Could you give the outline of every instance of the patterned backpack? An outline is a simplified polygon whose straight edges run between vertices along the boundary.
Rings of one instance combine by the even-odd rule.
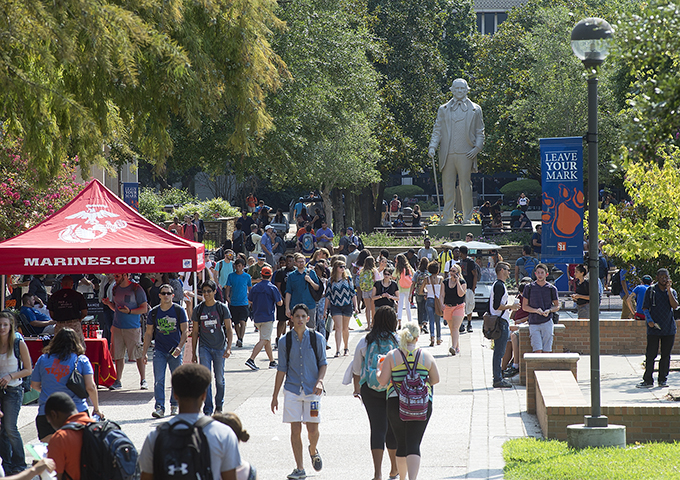
[[[427,420],[427,416],[429,401],[429,392],[427,386],[417,370],[418,361],[421,353],[420,348],[417,352],[414,359],[413,367],[410,366],[404,353],[399,349],[399,351],[402,356],[407,373],[398,390],[399,406],[399,413],[401,421],[423,421]]]

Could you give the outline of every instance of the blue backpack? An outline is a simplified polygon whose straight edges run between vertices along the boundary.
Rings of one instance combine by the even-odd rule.
[[[369,344],[367,348],[366,354],[362,368],[362,373],[361,377],[366,380],[366,384],[373,390],[381,392],[387,390],[387,385],[381,386],[377,379],[378,356],[384,355],[398,346],[397,342],[392,335],[387,339],[377,339]]]

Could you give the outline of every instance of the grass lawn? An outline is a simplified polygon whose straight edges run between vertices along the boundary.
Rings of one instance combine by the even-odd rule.
[[[508,480],[516,480],[520,479],[535,480],[547,479],[554,480],[627,480],[680,479],[680,444],[656,443],[629,445],[626,449],[610,448],[575,450],[569,449],[566,442],[537,440],[533,438],[521,438],[508,441],[503,445],[503,454],[506,464],[504,478]]]

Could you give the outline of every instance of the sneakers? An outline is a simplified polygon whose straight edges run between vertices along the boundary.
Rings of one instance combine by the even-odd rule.
[[[513,377],[519,373],[519,369],[512,366],[509,366],[503,373],[503,377],[505,378],[509,378]]]
[[[423,333],[427,334],[429,333],[428,330],[427,325],[423,324],[421,327],[422,334]]]
[[[501,380],[500,382],[495,382],[493,385],[494,388],[512,388],[512,384],[509,382],[505,380]]]
[[[237,339],[236,346],[238,347],[242,347],[243,345],[243,344],[241,339]]]
[[[171,409],[170,414],[171,415],[173,416],[178,414],[178,406],[176,405],[171,405]]]
[[[322,460],[317,449],[315,454],[310,453],[313,469],[318,472],[322,469]]]
[[[223,411],[223,407],[221,406],[215,408],[215,413],[222,413]]]
[[[245,363],[245,365],[254,371],[259,370],[253,359],[249,358]]]
[[[450,352],[452,356],[455,356],[456,355],[456,351],[452,345],[450,348],[449,346],[449,354]]]
[[[116,380],[109,388],[109,390],[118,390],[122,389],[122,385],[120,381],[118,380]]]
[[[643,381],[636,385],[636,388],[652,388],[653,386],[653,382],[647,382],[643,380]]]
[[[471,324],[472,323],[468,323],[467,327],[467,331],[468,333],[472,333],[473,331]]]
[[[153,418],[160,418],[164,417],[165,413],[163,408],[159,406],[159,408],[158,406],[152,414],[151,414]]]
[[[461,326],[459,328],[459,333],[463,334],[464,332],[465,334],[465,327],[462,323]]]
[[[276,361],[271,361],[269,364],[269,368],[271,369],[275,369],[279,366],[278,365]]]
[[[298,468],[294,469],[292,473],[287,476],[287,478],[293,480],[306,479],[306,474],[304,469],[296,469]]]
[[[142,379],[140,383],[140,389],[144,390],[148,390],[148,384],[146,379]]]
[[[664,381],[659,380],[658,383],[658,387],[662,387],[663,388],[668,387],[668,385],[667,381],[664,380]]]

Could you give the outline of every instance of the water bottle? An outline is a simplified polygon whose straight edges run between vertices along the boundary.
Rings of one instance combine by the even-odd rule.
[[[362,325],[362,323],[358,316],[357,312],[354,312],[354,318],[359,327],[363,326]]]

